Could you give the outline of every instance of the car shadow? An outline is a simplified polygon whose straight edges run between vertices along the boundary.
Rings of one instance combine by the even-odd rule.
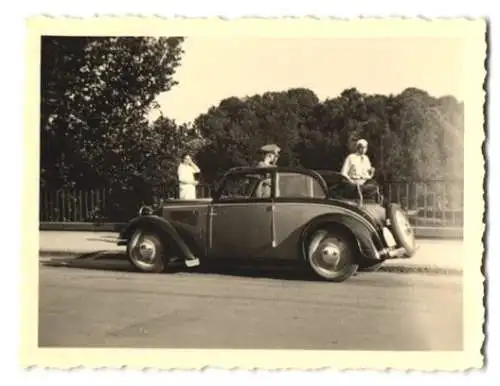
[[[264,278],[280,280],[297,281],[306,281],[321,282],[322,280],[312,273],[305,264],[284,263],[252,262],[238,260],[226,261],[203,261],[199,267],[191,268],[185,267],[182,260],[169,264],[163,274],[169,275],[182,274],[207,275],[217,275],[252,278]],[[91,253],[69,258],[54,258],[48,261],[42,261],[41,264],[48,267],[58,267],[105,271],[127,272],[145,275],[147,273],[141,273],[130,264],[124,253],[118,252],[101,252]]]
[[[309,281],[320,282],[321,280],[308,270],[308,266],[295,264],[270,264],[243,262],[245,263],[219,262],[208,262],[193,269],[181,267],[171,267],[175,272],[192,272],[202,274],[219,275],[240,277],[253,278],[262,278],[293,281]]]

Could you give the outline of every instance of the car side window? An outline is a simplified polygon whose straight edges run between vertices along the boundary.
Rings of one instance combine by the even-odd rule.
[[[226,178],[221,189],[219,200],[243,199],[260,198],[267,198],[271,197],[271,175],[268,173],[239,173],[226,177]]]
[[[295,173],[279,173],[278,178],[278,196],[286,198],[325,198],[325,193],[320,183],[313,177],[307,174]]]

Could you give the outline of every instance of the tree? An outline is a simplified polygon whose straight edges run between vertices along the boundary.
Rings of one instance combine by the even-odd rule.
[[[312,111],[319,101],[316,95],[311,90],[299,88],[279,92],[267,92],[261,95],[255,95],[240,99],[235,97],[226,98],[196,119],[194,125],[203,137],[210,141],[208,145],[201,149],[197,156],[203,174],[211,181],[218,178],[222,172],[232,167],[254,164],[258,161],[260,147],[267,143],[277,143],[282,149],[280,164],[293,165],[299,162],[296,152],[302,133],[307,127]]]
[[[141,156],[133,151],[143,151],[142,139],[148,141],[153,136],[145,118],[148,111],[155,106],[155,99],[158,94],[170,90],[176,83],[173,78],[176,67],[180,64],[182,38],[110,37],[64,37],[44,36],[42,40],[41,83],[41,179],[51,186],[65,186],[87,187],[126,182],[136,171],[129,170]]]
[[[184,153],[195,154],[204,143],[198,132],[188,124],[177,125],[175,121],[164,117],[160,117],[152,124],[150,146],[145,154],[153,158],[143,160],[143,184],[154,186],[162,186],[171,189],[176,189],[177,185],[177,167]]]
[[[339,96],[320,102],[312,91],[305,89],[295,89],[279,92],[270,92],[241,99],[234,97],[228,98],[199,116],[195,123],[204,137],[210,140],[211,144],[201,149],[198,155],[205,174],[213,177],[233,166],[246,165],[256,161],[258,148],[268,142],[275,142],[283,149],[280,163],[284,165],[301,165],[308,168],[339,170],[347,154],[354,150],[354,144],[360,137],[369,140],[369,155],[381,181],[404,178],[416,179],[445,178],[463,173],[463,132],[463,106],[453,97],[434,98],[424,91],[416,88],[408,88],[398,95],[365,94],[354,88],[343,91]]]

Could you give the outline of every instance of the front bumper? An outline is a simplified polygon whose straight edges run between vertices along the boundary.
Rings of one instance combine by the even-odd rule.
[[[393,247],[391,248],[385,248],[379,251],[378,250],[379,259],[388,259],[407,258],[411,258],[413,255],[408,254],[407,250],[405,248],[401,247]]]

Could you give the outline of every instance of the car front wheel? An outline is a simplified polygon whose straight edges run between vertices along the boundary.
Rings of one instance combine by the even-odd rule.
[[[355,262],[355,251],[352,239],[345,232],[332,230],[319,230],[313,234],[306,249],[308,263],[314,272],[323,279],[334,282],[341,282],[346,280],[357,271],[358,266]]]
[[[134,267],[143,272],[156,273],[164,272],[165,266],[164,256],[165,254],[165,248],[159,236],[153,232],[142,230],[137,230],[132,236],[127,246],[127,254],[128,258]]]

